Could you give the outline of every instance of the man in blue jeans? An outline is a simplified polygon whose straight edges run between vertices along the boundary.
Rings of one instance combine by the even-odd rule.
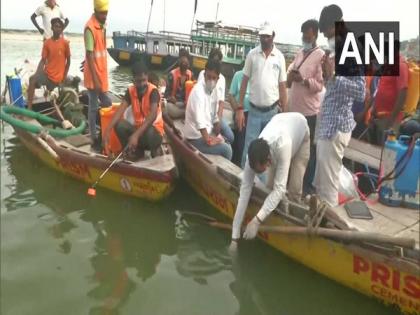
[[[244,114],[244,99],[248,83],[249,81],[250,106],[246,128],[245,143],[243,151],[241,166],[244,167],[249,145],[253,140],[257,138],[263,129],[275,114],[281,111],[286,111],[287,97],[286,83],[287,77],[285,60],[283,55],[275,46],[273,41],[275,33],[270,25],[266,23],[259,32],[260,40],[260,45],[249,52],[246,59],[243,71],[244,73],[240,93],[239,105],[236,109],[236,121],[239,131],[243,128],[245,123]]]
[[[205,67],[204,80],[198,82],[192,90],[187,103],[185,118],[185,124],[183,132],[186,139],[201,152],[209,154],[220,155],[229,160],[232,158],[232,149],[230,144],[225,142],[221,134],[221,126],[218,114],[218,100],[217,93],[213,93],[218,81],[221,67],[220,60],[209,59]]]

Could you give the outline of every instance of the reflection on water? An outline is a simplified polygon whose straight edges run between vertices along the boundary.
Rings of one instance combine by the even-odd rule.
[[[1,291],[0,300],[1,314],[61,314],[155,314],[162,315],[177,314],[194,315],[221,314],[225,315],[330,314],[339,315],[368,314],[379,315],[396,314],[395,310],[341,286],[298,264],[258,241],[241,243],[238,257],[233,262],[227,251],[229,233],[175,215],[175,209],[205,213],[220,220],[224,219],[181,180],[174,192],[168,199],[158,203],[146,202],[98,188],[96,199],[91,199],[86,195],[87,185],[67,177],[46,167],[26,150],[15,136],[11,127],[6,124],[1,130]],[[2,58],[2,75],[19,60],[13,58],[15,49],[17,58],[38,54],[39,43],[14,43],[5,48],[2,41],[2,52],[11,58]],[[131,80],[130,69],[112,65],[110,69],[111,87],[118,93],[123,93]],[[79,66],[82,49],[75,44],[72,65]]]

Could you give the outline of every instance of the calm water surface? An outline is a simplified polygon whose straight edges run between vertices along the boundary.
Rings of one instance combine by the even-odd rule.
[[[322,314],[341,315],[368,314],[377,315],[398,314],[398,312],[327,279],[293,261],[259,241],[248,242],[241,245],[239,258],[233,261],[228,254],[229,234],[203,225],[198,222],[180,222],[174,210],[199,211],[220,219],[217,211],[211,208],[181,180],[171,197],[161,203],[149,203],[98,188],[96,200],[86,197],[87,185],[64,176],[44,166],[21,145],[10,126],[2,124],[1,133],[1,315],[39,314],[64,315],[90,314],[231,315],[237,314],[262,315]],[[41,43],[37,37],[30,36],[25,40],[6,40],[1,38],[1,75],[3,88],[5,74],[21,64],[25,58],[36,61],[40,53]],[[110,61],[110,74],[113,91],[123,92],[129,79],[129,72]],[[83,57],[82,42],[72,43],[72,74],[78,74],[78,67]]]

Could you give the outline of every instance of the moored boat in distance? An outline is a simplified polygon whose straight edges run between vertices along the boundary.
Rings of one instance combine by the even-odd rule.
[[[112,58],[121,66],[128,66],[133,64],[138,61],[142,61],[152,69],[164,71],[167,71],[174,66],[178,58],[179,49],[185,49],[189,51],[191,56],[191,67],[195,74],[204,69],[208,54],[213,47],[219,47],[223,54],[222,71],[224,76],[231,78],[236,71],[240,69],[243,62],[248,52],[259,43],[258,28],[241,26],[226,25],[219,22],[208,22],[196,21],[196,28],[189,34],[178,33],[162,31],[158,33],[130,31],[126,33],[114,32],[112,37],[114,45],[108,51]],[[300,46],[276,43],[276,45],[284,54],[287,61],[291,61]]]

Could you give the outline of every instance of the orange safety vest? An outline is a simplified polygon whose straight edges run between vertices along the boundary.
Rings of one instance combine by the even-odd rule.
[[[94,39],[94,49],[93,53],[94,59],[94,70],[100,82],[100,87],[102,92],[107,92],[109,88],[108,85],[107,55],[106,35],[94,14],[85,25],[85,32],[88,28],[91,31]],[[84,84],[87,89],[95,89],[93,78],[86,57],[85,61],[84,70]]]
[[[132,85],[129,87],[129,91],[135,124],[136,128],[140,127],[150,113],[150,96],[153,90],[158,88],[149,82],[145,93],[142,98],[141,103],[139,101],[136,85]],[[164,127],[161,109],[158,102],[157,112],[157,116],[153,124],[153,125],[162,136],[164,132]]]
[[[171,94],[172,97],[175,97],[176,93],[176,92],[181,86],[181,75],[182,77],[181,71],[179,67],[176,68],[171,71],[171,73],[173,78]],[[186,77],[185,81],[191,80],[192,78],[192,74],[191,70],[187,69],[186,73]]]

